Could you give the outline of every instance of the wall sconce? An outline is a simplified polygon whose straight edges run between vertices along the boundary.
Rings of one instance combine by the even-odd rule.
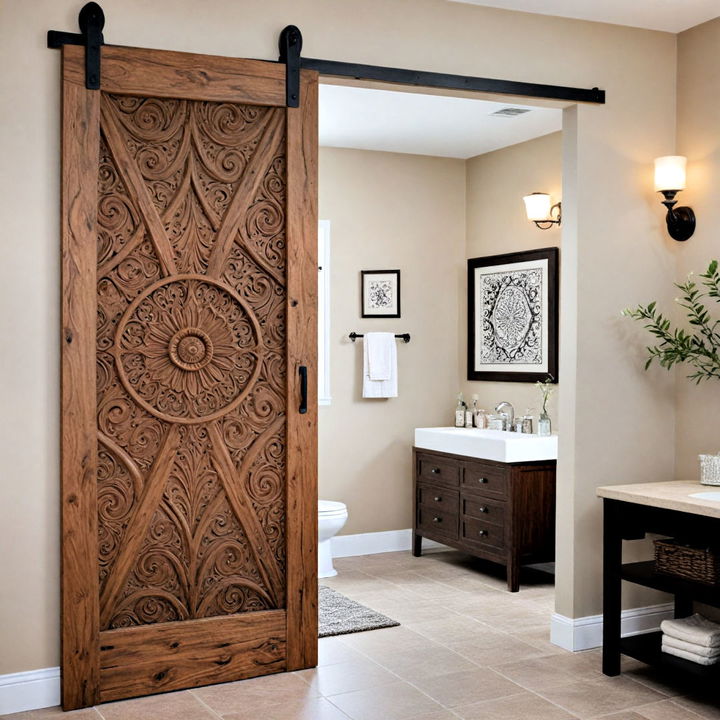
[[[554,225],[560,226],[561,222],[561,202],[552,205],[550,195],[545,193],[535,192],[531,194],[523,197],[527,214],[528,220],[534,222],[537,227],[544,230],[549,229]]]
[[[686,158],[682,156],[663,156],[655,159],[655,190],[662,193],[665,199],[661,202],[667,209],[666,221],[669,234],[672,238],[678,241],[686,241],[693,235],[696,224],[694,212],[690,207],[675,207],[677,202],[675,198],[678,192],[686,188]]]

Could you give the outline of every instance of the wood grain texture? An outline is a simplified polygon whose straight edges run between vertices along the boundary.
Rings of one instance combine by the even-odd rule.
[[[74,83],[65,58],[65,45],[63,69],[62,188],[61,208],[62,226],[62,369],[61,377],[62,627],[62,704],[66,710],[94,704],[97,700],[98,668],[98,583],[96,567],[97,519],[95,481],[96,471],[95,424],[95,274],[96,256],[95,241],[97,206],[95,184],[86,180],[98,174],[99,110],[99,93],[85,90],[84,83]]]
[[[267,106],[285,106],[285,66],[263,61],[148,49],[104,45],[102,49],[101,86],[103,92],[164,98],[184,98],[196,100],[220,102],[226,101]],[[67,45],[68,55],[78,61],[68,68],[71,80],[79,84],[84,84],[84,47]]]
[[[288,221],[288,294],[287,319],[288,341],[287,374],[288,387],[287,542],[288,561],[287,584],[287,664],[290,671],[317,665],[318,629],[317,581],[317,300],[317,148],[318,74],[310,71],[301,71],[301,107],[287,109]],[[299,367],[308,367],[308,412],[300,415]]]
[[[162,497],[171,468],[175,462],[179,443],[178,426],[170,426],[152,468],[143,486],[128,523],[123,542],[116,557],[103,589],[100,601],[100,616],[101,626],[106,627],[110,621],[115,608],[116,597],[137,559],[141,544],[146,536],[149,526]]]
[[[149,234],[164,276],[175,274],[177,270],[175,263],[174,252],[156,208],[148,194],[140,171],[135,161],[131,158],[112,106],[104,95],[101,100],[102,131],[115,161],[115,166],[120,174],[132,205],[137,208],[142,217],[143,223]]]
[[[224,440],[221,427],[216,424],[210,424],[208,429],[213,447],[213,461],[221,483],[231,507],[245,534],[250,539],[250,549],[254,556],[261,575],[268,589],[273,603],[277,605],[283,596],[283,576],[250,498],[237,490],[242,486]]]
[[[253,155],[248,163],[239,186],[225,214],[209,259],[207,272],[208,276],[220,276],[224,270],[232,246],[235,241],[239,225],[252,204],[273,160],[277,155],[280,144],[284,137],[283,111],[275,111],[268,123]],[[271,272],[278,278],[283,279],[276,269],[272,268]]]
[[[286,612],[281,610],[250,613],[229,618],[207,618],[190,623],[180,622],[105,631],[100,634],[100,666],[101,686],[100,701],[105,702],[144,694],[164,692],[251,677],[283,671],[285,667]]]

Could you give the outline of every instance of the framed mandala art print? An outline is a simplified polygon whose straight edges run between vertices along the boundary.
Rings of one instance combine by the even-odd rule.
[[[487,380],[524,382],[545,381],[550,374],[554,382],[558,382],[558,284],[559,252],[556,247],[537,250],[468,259],[468,380]]]
[[[361,271],[362,318],[400,318],[401,314],[400,297],[400,270],[365,270]]]

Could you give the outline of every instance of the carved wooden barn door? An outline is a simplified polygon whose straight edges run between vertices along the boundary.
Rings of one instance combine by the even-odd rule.
[[[300,108],[285,108],[285,67],[273,63],[104,46],[100,91],[84,89],[84,48],[65,45],[63,53],[63,706],[67,708],[316,665],[317,622],[316,587],[316,237],[317,75],[302,71]],[[307,387],[307,410],[300,408]]]

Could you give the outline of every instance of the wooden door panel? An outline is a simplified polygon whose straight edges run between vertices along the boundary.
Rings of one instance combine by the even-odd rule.
[[[214,683],[233,681],[286,670],[286,613],[282,609],[228,617],[213,617],[191,623],[175,622],[105,631],[100,633],[100,702],[108,702],[126,697],[159,692],[165,692]]]
[[[61,522],[62,586],[61,603],[63,704],[66,709],[91,705],[96,701],[99,678],[98,642],[99,628],[97,501],[96,404],[95,379],[96,353],[95,348],[96,294],[95,290],[96,242],[90,231],[96,227],[97,209],[96,183],[87,180],[98,176],[99,112],[99,94],[86,91],[83,82],[68,82],[68,62],[64,61],[62,146],[63,160],[61,193],[62,265],[61,476]],[[83,65],[83,57],[64,48],[63,56],[75,55]]]
[[[298,414],[298,366],[315,367],[316,74],[303,75],[306,102],[297,111],[282,107],[278,69],[270,63],[121,48],[103,48],[101,92],[82,89],[83,48],[64,47],[65,112],[63,182],[65,325],[66,345],[63,359],[64,447],[64,535],[89,555],[78,562],[75,546],[64,552],[63,695],[65,708],[316,664],[316,409],[312,394],[307,415]]]
[[[165,98],[184,98],[220,102],[229,101],[266,106],[284,107],[285,101],[285,69],[283,65],[254,60],[148,49],[102,45],[101,86],[104,92]],[[63,52],[73,60],[66,65],[64,76],[74,84],[84,88],[85,80],[84,58],[75,63],[76,57],[84,51],[73,46],[63,46]]]

